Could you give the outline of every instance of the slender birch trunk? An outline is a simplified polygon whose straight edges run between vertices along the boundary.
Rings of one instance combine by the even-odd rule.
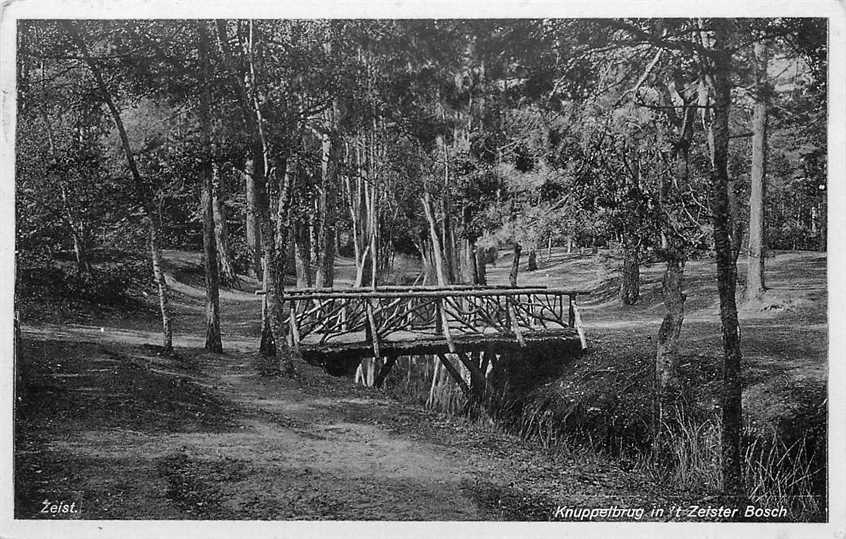
[[[203,149],[201,202],[203,217],[203,240],[206,310],[206,322],[205,349],[211,352],[219,353],[223,350],[221,341],[218,261],[213,206],[212,201],[214,189],[213,152],[210,118],[211,111],[210,78],[208,54],[208,34],[205,21],[197,21],[198,45],[198,54],[200,66],[198,81],[202,86],[200,93],[199,110],[201,141]]]
[[[148,227],[148,235],[154,279],[157,288],[162,319],[163,336],[162,334],[163,352],[168,353],[172,351],[173,339],[168,297],[168,289],[162,269],[160,240],[161,226],[161,207],[156,207],[155,196],[151,189],[144,181],[137,167],[134,154],[119,109],[106,85],[99,68],[91,56],[83,37],[75,22],[63,20],[62,24],[77,46],[96,83],[102,99],[109,110],[118,133],[124,155],[132,178],[135,195],[144,212]]]
[[[154,282],[156,286],[159,302],[160,312],[162,320],[162,348],[165,353],[171,352],[173,348],[173,339],[172,322],[170,314],[169,299],[169,291],[162,268],[162,259],[160,243],[161,217],[157,211],[153,215],[147,218],[148,224],[148,242],[151,255],[151,260]]]

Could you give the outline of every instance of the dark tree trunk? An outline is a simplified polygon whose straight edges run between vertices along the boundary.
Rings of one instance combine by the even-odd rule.
[[[316,200],[314,210],[306,216],[307,222],[305,228],[307,232],[308,260],[309,283],[313,286],[315,282],[315,273],[319,260],[320,245],[319,244],[319,230],[322,225],[320,221],[322,218],[320,207]]]
[[[463,232],[460,239],[461,247],[460,251],[461,261],[460,265],[462,270],[462,282],[474,284],[478,284],[478,270],[476,258],[476,243],[478,236],[471,230],[472,212],[470,206],[465,206],[461,213],[461,228]]]
[[[452,220],[449,214],[450,209],[447,200],[442,203],[443,215],[441,231],[442,235],[441,240],[445,275],[448,283],[452,283],[456,282],[456,277],[457,273],[455,252],[453,239],[454,239],[452,228]]]
[[[728,150],[729,140],[729,114],[731,103],[731,53],[726,50],[729,20],[714,19],[715,35],[710,80],[714,97],[712,126],[713,156],[711,177],[713,228],[716,256],[724,362],[723,367],[722,425],[721,443],[722,447],[722,485],[725,492],[732,495],[742,495],[744,489],[741,471],[743,453],[741,446],[742,413],[741,398],[742,394],[740,337],[736,303],[736,266],[731,235],[732,225],[729,204]]]
[[[74,230],[71,235],[72,235],[76,268],[77,274],[90,274],[91,270],[91,266],[88,255],[87,246],[87,242],[83,231]]]
[[[261,180],[257,176],[257,169],[261,167],[254,156],[245,161],[244,172],[246,207],[245,214],[245,231],[247,248],[250,261],[250,274],[261,281],[262,278],[262,251],[257,207],[259,203],[257,182]]]
[[[510,286],[514,287],[518,286],[517,285],[520,257],[522,249],[521,245],[519,243],[515,242],[513,246],[513,256],[511,268],[509,275],[509,280]]]
[[[202,86],[199,103],[199,113],[201,136],[203,149],[202,172],[202,188],[201,201],[203,217],[203,243],[205,279],[206,321],[205,349],[211,352],[222,353],[222,346],[220,330],[219,284],[218,261],[213,206],[212,201],[214,189],[213,166],[213,152],[211,140],[210,112],[211,100],[209,85],[210,84],[208,58],[208,35],[205,21],[197,21],[198,43],[198,54],[200,66],[198,81]]]
[[[527,262],[527,271],[535,271],[538,269],[537,262],[537,254],[535,249],[531,249],[529,252]]]
[[[669,105],[678,104],[682,106],[679,114],[672,113],[669,118],[677,131],[673,154],[675,179],[667,175],[662,176],[659,200],[661,212],[664,216],[660,238],[661,251],[667,259],[663,281],[663,297],[666,313],[657,337],[655,376],[657,402],[659,406],[656,424],[660,424],[664,404],[673,403],[680,383],[678,369],[678,344],[684,318],[684,303],[686,298],[682,291],[686,258],[684,238],[680,237],[671,225],[675,208],[670,195],[674,189],[686,189],[689,185],[689,150],[693,136],[697,109],[693,105],[696,96],[684,93],[684,82],[680,80],[665,86],[665,103]]]
[[[479,249],[477,245],[474,248],[474,255],[476,267],[476,277],[475,284],[482,286],[487,286],[486,271],[486,264],[487,258],[485,249]]]
[[[746,294],[746,300],[760,299],[766,289],[764,276],[766,251],[765,228],[766,175],[767,113],[769,90],[766,77],[767,61],[767,48],[763,42],[757,42],[754,47],[757,67],[757,87],[753,112],[752,131],[752,158],[750,179],[751,183],[749,206],[750,215],[749,222],[749,243]]]
[[[639,248],[636,244],[632,244],[630,240],[624,238],[624,243],[622,277],[620,292],[620,298],[623,305],[633,305],[638,301],[639,297],[640,274],[639,269]]]
[[[676,251],[669,251],[667,257],[662,289],[664,302],[667,311],[660,327],[657,337],[656,370],[657,391],[659,400],[663,400],[666,395],[674,394],[679,385],[678,372],[678,342],[684,318],[684,305],[686,297],[682,292],[685,262],[681,254]]]
[[[250,139],[250,153],[247,157],[244,167],[244,174],[246,202],[245,221],[245,233],[248,253],[250,261],[249,273],[262,281],[262,255],[263,243],[260,234],[259,214],[265,179],[265,148],[260,118],[261,114],[253,93],[254,85],[252,78],[253,69],[252,44],[246,53],[246,62],[236,62],[229,44],[229,39],[225,20],[217,19],[215,23],[217,30],[218,43],[225,67],[238,96],[244,124]],[[250,31],[252,34],[252,25],[250,21]]]
[[[309,245],[310,234],[307,226],[297,222],[294,226],[294,237],[295,243],[294,247],[297,283],[297,288],[309,288],[313,285],[311,267],[312,265],[310,256],[312,251]]]
[[[215,230],[215,234],[221,281],[226,286],[239,287],[240,283],[233,259],[230,245],[226,210],[224,201],[225,197],[220,175],[220,166],[214,161],[212,165],[213,190],[212,203]]]

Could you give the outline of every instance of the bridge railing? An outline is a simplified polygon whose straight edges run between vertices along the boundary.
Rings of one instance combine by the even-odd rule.
[[[456,335],[512,335],[522,346],[525,332],[572,327],[580,330],[580,321],[575,298],[588,292],[540,287],[481,287],[458,285],[447,287],[387,287],[376,289],[318,289],[286,291],[285,300],[288,305],[291,344],[297,347],[307,339],[309,344],[342,343],[347,335],[364,332],[378,357],[380,343],[390,336],[411,332],[418,336],[439,336],[444,338],[452,349],[452,337]]]

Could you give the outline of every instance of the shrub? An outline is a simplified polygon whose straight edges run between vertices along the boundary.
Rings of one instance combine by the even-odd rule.
[[[57,265],[51,261],[40,260],[38,265],[19,266],[16,285],[17,299],[16,307],[26,313],[43,315],[56,314],[50,311],[75,311],[84,306],[97,307],[122,307],[136,303],[138,297],[152,289],[151,275],[147,262],[141,258],[123,256],[121,259],[96,264],[90,273],[77,274],[69,265]]]

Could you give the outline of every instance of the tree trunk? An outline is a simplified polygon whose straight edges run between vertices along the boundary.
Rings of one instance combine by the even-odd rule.
[[[215,20],[217,31],[219,48],[227,71],[237,92],[243,119],[250,141],[250,153],[245,163],[243,172],[245,184],[246,205],[245,218],[245,232],[248,252],[250,260],[250,274],[262,281],[262,242],[258,217],[261,193],[265,179],[265,148],[260,118],[261,114],[254,92],[255,85],[251,75],[254,71],[252,48],[253,48],[253,26],[251,20],[248,24],[249,32],[246,54],[246,62],[235,63],[229,43],[227,32],[226,20]],[[250,67],[248,71],[244,66]]]
[[[460,253],[461,261],[460,265],[462,269],[462,282],[467,283],[477,284],[478,278],[478,272],[475,258],[476,248],[475,244],[477,239],[469,230],[472,215],[469,207],[466,205],[462,212],[462,218],[461,225],[464,232],[460,241],[461,245]]]
[[[89,274],[92,270],[88,257],[87,249],[88,241],[85,223],[81,218],[77,218],[78,212],[75,211],[68,195],[67,185],[60,174],[56,180],[62,200],[62,215],[60,216],[69,229],[73,244],[77,275]],[[38,109],[43,122],[47,138],[50,160],[46,168],[48,173],[53,169],[59,158],[58,158],[51,124],[46,112],[42,107]]]
[[[292,183],[291,172],[286,161],[282,167],[285,172],[279,186],[276,210],[276,229],[272,231],[268,210],[267,219],[263,220],[263,226],[268,238],[274,238],[274,241],[265,241],[265,255],[268,261],[267,271],[272,278],[272,291],[269,295],[269,305],[272,335],[276,345],[276,359],[283,372],[289,375],[294,374],[295,370],[292,351],[288,344],[287,333],[288,328],[285,323],[284,302],[284,279],[291,217],[292,195]]]
[[[319,244],[319,230],[321,226],[320,219],[323,217],[320,212],[319,201],[315,200],[313,211],[306,215],[307,223],[306,227],[307,233],[307,240],[306,244],[308,248],[308,280],[313,287],[315,283],[315,273],[319,260],[320,245]]]
[[[678,342],[684,318],[684,305],[686,297],[682,291],[685,262],[678,252],[673,251],[667,254],[667,258],[662,289],[664,302],[667,311],[660,327],[657,337],[656,371],[657,391],[660,402],[665,395],[672,394],[679,385],[678,372]]]
[[[527,262],[527,271],[535,271],[538,269],[537,262],[537,254],[535,249],[530,249]]]
[[[370,249],[371,269],[370,278],[371,288],[376,288],[378,280],[379,230],[378,215],[378,191],[375,183],[370,190],[371,197],[368,205],[369,213],[370,243]]]
[[[162,261],[160,245],[160,229],[161,231],[160,218],[157,214],[148,218],[149,243],[154,281],[157,288],[163,330],[162,347],[164,352],[169,354],[173,349],[173,336],[169,305],[168,289],[162,269]]]
[[[638,301],[639,297],[640,274],[639,271],[639,250],[638,246],[628,239],[624,239],[622,278],[620,292],[620,298],[623,305],[633,305]]]
[[[167,285],[161,269],[161,260],[160,239],[161,221],[160,208],[155,207],[155,196],[151,189],[143,179],[137,167],[132,149],[119,110],[110,93],[99,69],[91,57],[84,40],[75,23],[71,21],[64,21],[62,24],[76,44],[96,82],[102,98],[109,110],[118,132],[122,147],[133,182],[134,193],[143,210],[148,223],[149,231],[149,243],[154,279],[157,286],[162,317],[163,333],[163,348],[166,353],[172,351],[172,329],[169,311],[168,292]]]
[[[91,265],[88,256],[85,237],[84,230],[80,231],[78,227],[73,227],[74,229],[71,234],[72,236],[75,260],[77,274],[83,275],[91,273]]]
[[[246,200],[245,221],[245,231],[247,248],[250,261],[250,274],[261,281],[262,278],[262,260],[261,262],[262,251],[257,207],[259,203],[258,200],[257,178],[256,170],[258,166],[254,156],[246,160],[243,173],[245,184],[245,196]]]
[[[485,249],[479,249],[479,247],[474,245],[474,253],[476,269],[476,277],[475,284],[482,286],[487,286],[486,271],[486,264],[487,258]]]
[[[219,280],[216,242],[214,230],[213,213],[210,192],[210,182],[205,182],[202,197],[202,204],[204,217],[203,236],[206,297],[206,323],[205,350],[218,353],[222,352],[222,346],[220,324]]]
[[[212,199],[212,205],[215,230],[215,235],[221,280],[225,286],[240,287],[240,283],[234,263],[230,245],[226,211],[224,202],[225,198],[220,175],[220,167],[217,162],[213,162],[212,167],[213,190]]]
[[[443,263],[441,247],[435,222],[429,193],[426,191],[422,200],[425,215],[429,225],[429,230],[432,247],[432,257],[435,264],[435,270],[438,286],[445,286],[448,282]]]
[[[219,282],[217,249],[215,233],[214,213],[212,201],[214,189],[213,152],[211,137],[210,115],[211,99],[209,86],[210,82],[208,59],[208,37],[205,21],[197,21],[198,43],[198,55],[200,67],[198,82],[202,85],[199,102],[199,113],[201,140],[203,150],[202,169],[202,185],[201,202],[203,217],[203,240],[205,291],[206,332],[204,348],[208,351],[218,353],[222,352],[220,328]]]
[[[747,300],[760,299],[765,290],[764,272],[766,251],[765,228],[766,175],[767,169],[766,155],[767,135],[767,111],[769,90],[766,77],[767,61],[767,49],[765,43],[758,41],[754,47],[757,67],[757,87],[753,112],[752,131],[752,156],[750,180],[751,184],[749,206],[750,215],[749,226],[749,242],[746,295]]]
[[[515,242],[513,246],[513,257],[512,264],[509,276],[509,280],[510,286],[515,287],[517,286],[517,281],[519,268],[519,264],[522,248],[519,243]]]
[[[257,235],[260,242],[260,264],[258,274],[262,283],[262,308],[261,333],[259,347],[260,353],[267,358],[275,357],[281,344],[276,339],[273,329],[273,316],[272,303],[275,278],[269,271],[273,261],[274,252],[273,248],[274,242],[272,225],[270,221],[269,198],[264,171],[264,165],[262,160],[260,167],[261,173],[255,175],[254,190],[255,206],[258,228]],[[266,372],[271,373],[275,370],[271,368]],[[259,165],[255,169],[259,171]]]
[[[294,247],[297,284],[297,288],[308,288],[312,287],[311,272],[311,262],[310,258],[311,250],[309,246],[309,236],[307,227],[297,222],[294,226],[294,233],[295,243]]]
[[[337,205],[337,175],[339,148],[339,139],[334,133],[334,125],[331,125],[333,134],[326,133],[322,135],[322,180],[320,232],[319,236],[320,242],[315,279],[315,287],[332,287],[334,283],[334,265],[337,230],[336,225],[338,216]]]
[[[465,283],[476,284],[478,279],[477,274],[478,272],[475,257],[475,244],[474,240],[467,238],[463,238],[460,240],[461,244],[460,255],[461,261],[460,265],[462,269],[461,282]]]
[[[455,252],[454,234],[451,216],[452,212],[450,200],[450,184],[449,155],[446,143],[443,137],[439,136],[437,140],[441,150],[443,161],[443,178],[441,202],[442,217],[441,224],[441,242],[445,276],[448,283],[455,283],[458,275]]]
[[[722,488],[728,494],[740,496],[743,492],[743,480],[741,472],[743,453],[741,447],[742,414],[741,397],[742,393],[740,336],[736,303],[736,265],[731,238],[731,219],[729,207],[728,147],[729,143],[729,115],[731,103],[731,54],[726,48],[729,20],[713,19],[714,33],[713,64],[709,72],[714,98],[711,129],[713,142],[711,179],[712,197],[713,232],[715,245],[724,361],[723,369],[722,422]]]

